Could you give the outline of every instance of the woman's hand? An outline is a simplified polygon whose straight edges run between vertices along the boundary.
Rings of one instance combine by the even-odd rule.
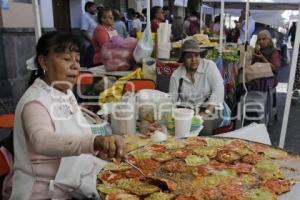
[[[268,62],[268,61],[261,52],[257,52],[257,53],[252,54],[257,58],[264,62]]]
[[[122,137],[118,135],[113,135],[109,136],[96,136],[94,142],[94,151],[98,151],[98,152],[97,156],[102,159],[106,160],[110,160],[113,158],[117,158],[115,159],[120,160],[125,157],[125,145]]]

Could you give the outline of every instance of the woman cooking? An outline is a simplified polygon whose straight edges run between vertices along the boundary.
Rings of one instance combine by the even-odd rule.
[[[182,66],[175,70],[171,77],[169,90],[175,102],[179,103],[181,106],[195,108],[198,112],[198,114],[204,118],[204,129],[199,133],[202,135],[211,135],[214,130],[219,127],[222,122],[221,117],[216,115],[222,107],[224,99],[224,91],[223,80],[215,62],[200,58],[200,54],[202,51],[195,40],[186,40],[182,47],[182,54],[179,62],[183,62]],[[201,107],[200,111],[197,109]]]
[[[28,69],[34,70],[33,75],[34,82],[26,91],[17,105],[14,128],[14,144],[15,166],[11,199],[69,199],[73,197],[80,198],[94,197],[98,195],[95,189],[96,175],[103,165],[105,161],[97,158],[97,156],[103,159],[118,158],[122,158],[124,151],[124,144],[122,138],[115,135],[111,136],[101,136],[92,134],[91,129],[82,114],[71,89],[75,82],[79,72],[80,44],[77,38],[73,35],[68,33],[54,32],[50,32],[43,35],[39,40],[36,49],[36,58],[29,64]]]
[[[118,35],[117,31],[113,28],[114,23],[114,19],[111,8],[102,8],[98,13],[98,20],[99,24],[96,28],[93,35],[92,42],[93,46],[95,50],[93,61],[93,65],[102,64],[101,57],[101,51],[103,44],[109,41],[109,39],[113,37]]]

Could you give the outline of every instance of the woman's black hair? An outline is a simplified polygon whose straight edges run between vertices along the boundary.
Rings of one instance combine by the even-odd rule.
[[[214,23],[219,23],[221,18],[221,16],[219,15],[214,18]]]
[[[78,37],[75,35],[71,33],[64,32],[58,31],[51,31],[53,32],[48,32],[41,36],[36,46],[36,51],[35,64],[38,68],[38,70],[33,71],[30,78],[29,85],[33,83],[36,78],[43,77],[44,75],[43,69],[38,61],[38,57],[41,56],[47,56],[51,53],[53,52],[58,53],[62,53],[66,51],[67,50],[71,52],[81,52],[82,45]]]
[[[135,10],[132,8],[128,8],[127,11],[127,16],[129,19],[133,19],[135,15]]]
[[[150,13],[150,20],[151,20],[155,19],[156,15],[156,13],[162,8],[159,6],[155,6],[151,8]]]
[[[102,8],[98,11],[97,18],[99,24],[102,24],[102,20],[101,20],[107,12],[112,12],[112,9],[107,7],[106,8]]]

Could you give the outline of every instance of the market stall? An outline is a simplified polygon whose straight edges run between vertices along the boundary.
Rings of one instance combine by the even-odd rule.
[[[271,0],[267,1],[253,0],[242,0],[244,1],[236,0],[229,0],[227,1],[226,2],[226,8],[242,8],[246,3],[246,9],[249,10],[249,2],[252,7],[251,8],[251,9],[258,10],[262,9],[263,10],[295,10],[300,9],[300,5],[298,0]],[[297,57],[299,50],[297,47],[299,46],[299,35],[300,19],[299,14],[298,19],[298,23],[297,27],[296,38],[293,50],[293,57],[292,59],[289,79],[288,90],[285,106],[285,108],[281,133],[279,145],[280,147],[284,147],[284,145],[286,134],[288,120],[290,108],[290,104],[292,95],[292,88],[294,80],[297,61]],[[224,13],[222,8],[222,1],[218,0],[206,0],[206,2],[211,2],[212,4],[213,5],[217,7],[221,7],[221,13]],[[247,24],[247,20],[246,18],[246,22]],[[221,29],[223,28],[222,26]]]
[[[253,142],[228,138],[200,137],[189,137],[192,129],[197,136],[202,125],[201,118],[194,116],[194,111],[187,112],[188,109],[184,109],[191,118],[179,124],[169,115],[165,115],[163,120],[159,119],[157,113],[162,104],[169,103],[170,97],[166,94],[153,90],[149,91],[152,95],[144,95],[132,93],[124,94],[124,86],[129,79],[143,79],[144,75],[140,68],[130,72],[124,72],[114,85],[99,94],[99,104],[104,107],[109,105],[115,113],[107,112],[102,112],[103,115],[116,115],[114,116],[106,116],[106,120],[112,117],[113,128],[118,127],[120,131],[127,131],[129,125],[133,135],[124,135],[128,156],[123,162],[110,162],[99,170],[97,188],[101,197],[108,199],[128,198],[133,199],[182,199],[187,198],[194,199],[200,196],[204,196],[216,199],[223,197],[230,199],[238,197],[252,199],[260,198],[265,199],[294,199],[298,197],[300,161],[299,156],[271,146]],[[207,48],[211,51],[206,55],[216,63],[224,79],[227,93],[225,97],[233,98],[239,58],[235,48],[223,49],[222,40],[223,31],[220,31],[220,45],[218,49],[210,49],[216,46],[206,35],[196,35],[194,39],[199,40],[200,48]],[[149,124],[153,122],[160,125],[163,121],[167,123],[167,130],[155,131],[151,137],[136,135],[136,118],[142,118]],[[156,60],[158,67],[156,68],[158,75],[170,76],[173,70],[179,66],[177,62],[171,66],[172,61],[168,60]],[[101,72],[97,75],[110,75],[117,76],[116,73],[108,72],[97,66],[97,70],[89,69],[94,73]],[[294,77],[297,50],[295,50],[292,64],[291,77],[292,81]],[[250,137],[245,139],[254,140],[270,145],[269,137],[255,139]],[[178,138],[176,133],[184,126],[188,133],[182,137]],[[291,84],[290,83],[287,103],[291,100]],[[149,108],[143,104],[150,102],[154,104],[154,108]],[[138,117],[135,109],[139,102],[143,107],[138,107]],[[294,44],[299,45],[299,33]],[[240,137],[240,135],[231,133],[231,137]],[[114,106],[114,102],[121,102],[121,105]],[[298,20],[298,34],[300,30],[300,20]],[[289,106],[286,105],[286,111],[289,112]],[[224,0],[222,3],[222,10],[224,10]],[[282,137],[284,143],[285,132]],[[165,134],[170,131],[170,135]]]

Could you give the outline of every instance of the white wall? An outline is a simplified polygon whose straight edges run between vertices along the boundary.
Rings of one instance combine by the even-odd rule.
[[[71,28],[80,28],[81,24],[82,8],[84,9],[85,2],[82,2],[82,0],[70,0],[70,16],[71,24]]]
[[[41,27],[44,28],[54,28],[53,10],[52,1],[53,0],[41,0],[39,1],[40,5],[40,9],[41,23]]]
[[[40,0],[40,7],[41,19],[42,27],[45,28],[53,28],[54,26],[53,11],[52,0]],[[70,0],[70,14],[71,28],[79,28],[81,24],[81,18],[82,12],[84,9],[85,2],[88,0]]]
[[[33,13],[32,4],[26,3],[17,3],[12,0],[8,0],[10,6],[9,10],[2,10],[2,15],[3,27],[8,28],[15,28],[20,27],[33,28],[34,26]],[[52,0],[39,0],[40,8],[41,28],[54,28],[53,8],[52,4]],[[81,16],[84,9],[85,2],[89,0],[70,0],[70,12],[71,28],[79,28],[81,23]]]
[[[128,3],[128,8],[132,8],[136,10],[135,11],[141,12],[141,10],[138,10],[142,8],[138,7],[140,8],[137,7],[137,2],[136,4],[135,0],[129,0]]]
[[[152,6],[158,6],[163,7],[164,3],[164,1],[162,0],[152,0]]]
[[[8,0],[9,6],[9,10],[2,10],[2,15],[3,27],[8,28],[19,28],[23,27],[26,28],[30,28],[34,27],[33,16],[32,6],[31,4],[21,3],[17,3],[12,0]]]

